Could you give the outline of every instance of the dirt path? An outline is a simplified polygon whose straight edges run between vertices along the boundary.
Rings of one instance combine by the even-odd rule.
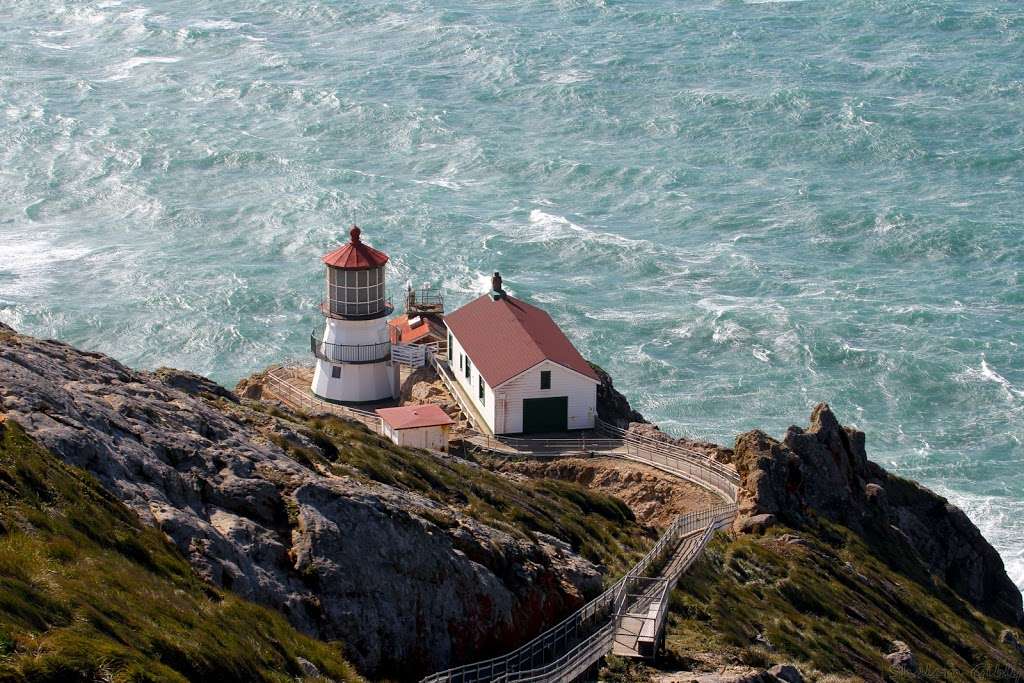
[[[615,458],[598,457],[594,458],[567,458],[545,462],[533,461],[504,463],[499,469],[536,478],[551,478],[573,482],[617,497],[628,505],[642,524],[659,528],[667,527],[679,514],[720,504],[721,500],[715,495],[699,486],[683,481],[652,467]]]

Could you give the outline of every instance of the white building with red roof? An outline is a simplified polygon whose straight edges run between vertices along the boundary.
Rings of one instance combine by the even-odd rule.
[[[446,316],[450,368],[479,414],[494,434],[545,433],[594,428],[599,377],[550,316],[542,309],[510,296],[503,290],[500,275],[496,272],[492,281],[492,291]]]
[[[384,434],[398,445],[407,447],[439,450],[443,451],[447,449],[450,428],[455,422],[437,405],[431,404],[376,409],[376,414],[381,417]]]

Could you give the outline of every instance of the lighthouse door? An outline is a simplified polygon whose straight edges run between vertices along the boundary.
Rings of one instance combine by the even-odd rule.
[[[543,433],[568,431],[568,397],[561,397],[523,399],[523,432],[528,433]]]

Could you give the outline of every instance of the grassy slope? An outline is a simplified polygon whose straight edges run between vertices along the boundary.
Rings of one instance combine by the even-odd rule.
[[[402,489],[414,491],[451,508],[458,509],[487,524],[517,536],[528,537],[537,532],[546,533],[569,542],[575,551],[606,569],[605,580],[612,581],[626,571],[650,546],[657,534],[638,525],[631,510],[620,500],[575,484],[551,480],[526,480],[517,482],[465,461],[438,458],[427,453],[399,447],[354,423],[332,418],[305,419],[275,411],[277,415],[301,421],[304,433],[323,453],[275,438],[299,462],[338,473],[380,482]],[[450,525],[452,520],[441,514],[430,520],[440,526]]]
[[[297,656],[313,662],[323,674],[340,681],[359,680],[336,647],[309,638],[295,631],[280,615],[217,590],[202,582],[160,533],[141,524],[135,515],[105,492],[89,474],[66,465],[30,440],[16,424],[0,424],[0,681],[73,681],[77,680],[152,681],[216,680],[221,681],[294,681],[302,675]]]
[[[893,640],[905,641],[915,654],[922,672],[951,677],[942,680],[1006,680],[1007,672],[1017,670],[1024,676],[1024,656],[999,641],[1004,625],[982,615],[943,586],[915,572],[913,564],[897,552],[869,548],[862,539],[845,528],[818,522],[812,530],[773,529],[763,537],[743,536],[733,539],[720,535],[682,581],[673,595],[673,609],[666,637],[666,668],[690,668],[692,653],[718,653],[718,661],[764,667],[781,662],[797,662],[806,673],[842,675],[868,680],[911,680],[887,667],[883,657]],[[788,543],[780,537],[788,533],[798,535],[807,545]]]

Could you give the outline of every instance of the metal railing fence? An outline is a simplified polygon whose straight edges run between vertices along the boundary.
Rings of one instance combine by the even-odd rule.
[[[608,653],[615,632],[616,618],[625,608],[624,600],[641,580],[648,579],[646,572],[669,544],[678,543],[684,536],[712,527],[721,517],[731,518],[735,510],[735,505],[727,504],[680,515],[638,563],[612,586],[561,622],[510,653],[484,661],[453,668],[424,678],[420,683],[479,683],[490,681],[549,680],[544,677],[553,672],[561,672],[564,667],[576,668],[580,663],[577,658],[601,652],[589,664]],[[608,648],[602,650],[594,642],[606,640]],[[695,558],[702,549],[702,545],[693,551]],[[610,628],[610,635],[605,636],[604,631]]]
[[[337,344],[326,342],[314,331],[310,336],[310,344],[311,352],[319,359],[335,364],[343,363],[360,364],[382,362],[390,360],[392,347],[390,342],[384,342],[362,345],[353,345]]]
[[[362,423],[377,434],[383,434],[383,424],[381,419],[377,414],[322,400],[308,391],[303,391],[287,380],[294,379],[294,372],[287,368],[271,368],[266,375],[266,385],[273,397],[291,406],[312,414],[322,413],[334,415]]]

